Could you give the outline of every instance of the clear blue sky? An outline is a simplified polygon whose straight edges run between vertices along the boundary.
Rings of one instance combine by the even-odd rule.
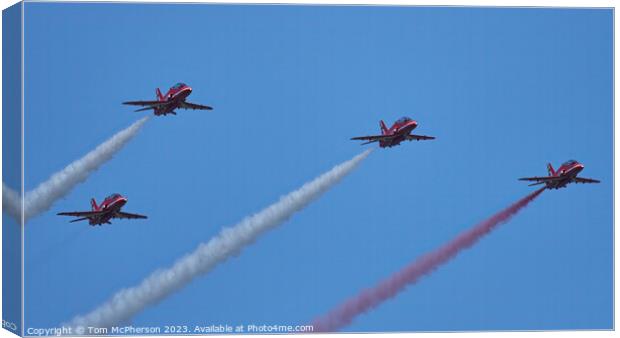
[[[436,136],[434,141],[410,143],[392,149],[375,151],[361,167],[318,201],[214,271],[134,318],[134,325],[195,324],[303,324],[404,266],[409,262],[532,191],[518,177],[544,175],[547,161],[557,166],[571,157],[586,164],[582,176],[602,179],[602,185],[574,185],[565,190],[545,192],[535,203],[473,248],[378,309],[358,318],[348,331],[526,329],[609,329],[612,325],[613,222],[612,217],[612,11],[584,9],[522,9],[100,4],[25,4],[25,53],[26,187],[27,191],[145,114],[119,104],[123,101],[153,99],[156,86],[165,89],[181,80],[194,88],[190,101],[215,106],[214,112],[181,111],[179,115],[152,119],[125,149],[45,214],[26,224],[26,327],[52,326],[93,309],[121,288],[135,285],[158,267],[166,267],[204,241],[332,167],[366,149],[349,137],[377,133],[379,118],[389,123],[405,114],[419,121],[418,133]],[[130,198],[124,210],[149,215],[148,221],[115,221],[113,225],[94,228],[54,215],[61,211],[89,209],[89,197],[100,198],[117,191]]]

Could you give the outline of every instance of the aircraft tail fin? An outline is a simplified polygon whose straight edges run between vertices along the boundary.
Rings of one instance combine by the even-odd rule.
[[[555,176],[556,174],[556,173],[551,163],[548,163],[547,166],[549,176]]]
[[[95,199],[93,198],[91,198],[91,207],[93,211],[95,211],[99,209],[99,208]]]
[[[382,135],[388,134],[387,133],[388,129],[385,124],[383,120],[380,120],[380,124]]]
[[[159,101],[164,101],[164,97],[161,92],[159,88],[156,88],[156,95]]]

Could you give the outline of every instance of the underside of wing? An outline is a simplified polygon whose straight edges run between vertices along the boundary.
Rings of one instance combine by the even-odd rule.
[[[536,185],[545,184],[545,183],[560,180],[560,177],[550,176],[546,176],[548,177],[531,177],[519,178],[519,180],[524,181],[531,181],[536,182],[528,185],[528,186],[532,186]]]
[[[557,180],[560,178],[558,177],[550,176],[546,176],[544,177],[529,177],[519,178],[519,180],[524,181],[532,181],[545,182]]]
[[[126,105],[143,106],[148,106],[154,108],[163,106],[167,104],[167,102],[157,101],[129,101],[121,103]]]
[[[70,223],[82,221],[84,220],[88,220],[90,218],[86,217],[81,217],[83,218],[78,218],[70,221]]]
[[[123,212],[117,212],[113,217],[113,218],[126,219],[146,219],[147,217],[147,216],[136,214],[129,213]]]
[[[372,136],[368,136],[354,137],[350,139],[353,140],[361,140],[373,142],[390,139],[394,138],[394,136],[392,135],[370,135]]]
[[[67,216],[82,217],[87,217],[85,218],[98,216],[104,213],[101,211],[86,211],[84,212],[65,212],[57,213],[57,215]]]
[[[561,180],[561,178],[559,177],[552,176],[549,176],[545,177],[531,177],[519,178],[519,180],[524,181],[532,181],[537,182],[529,185],[534,185]]]
[[[579,183],[600,183],[600,181],[595,179],[585,178],[579,177],[575,177],[573,180],[574,182]]]
[[[435,137],[422,135],[415,135],[411,134],[406,136],[406,139],[410,141],[415,140],[419,141],[420,140],[431,140],[435,139]]]
[[[372,135],[370,136],[352,137],[351,140],[359,140],[368,141],[363,143],[360,145],[365,145],[371,143],[376,142],[393,139],[395,137],[392,135]]]
[[[213,108],[209,106],[197,104],[186,102],[182,102],[179,106],[179,108],[185,109],[202,110],[212,110]]]
[[[136,109],[135,112],[146,111],[146,110],[155,109],[161,108],[166,106],[170,103],[169,102],[161,101],[130,101],[126,102],[123,102],[123,104],[128,105],[141,106],[146,108]]]
[[[146,108],[141,108],[134,111],[136,112],[146,111],[148,110],[155,109],[158,107],[144,107]]]

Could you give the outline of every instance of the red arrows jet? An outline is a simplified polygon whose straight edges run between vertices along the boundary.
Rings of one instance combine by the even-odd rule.
[[[84,220],[88,220],[91,226],[106,224],[111,224],[110,219],[114,218],[139,219],[146,219],[147,216],[122,212],[121,209],[127,202],[127,198],[120,195],[120,194],[115,193],[103,199],[105,200],[99,206],[93,197],[91,200],[92,211],[76,212],[62,212],[57,214],[59,215],[81,217],[69,222],[75,222]]]
[[[435,139],[435,137],[409,134],[418,126],[417,122],[408,117],[402,117],[393,124],[391,128],[387,128],[383,120],[380,121],[380,125],[382,133],[381,135],[366,136],[350,138],[353,140],[363,140],[368,142],[362,143],[362,145],[375,142],[379,142],[380,148],[391,147],[398,145],[403,141],[420,140],[430,140]]]
[[[597,180],[588,178],[577,177],[578,173],[582,171],[584,167],[584,165],[574,160],[569,160],[561,165],[559,169],[556,172],[550,163],[547,165],[549,176],[543,177],[531,177],[521,178],[518,180],[527,181],[533,181],[537,183],[528,184],[529,186],[545,184],[547,189],[554,189],[565,188],[570,183],[601,183]]]
[[[183,83],[178,83],[169,89],[169,90],[164,97],[159,88],[156,89],[157,101],[133,101],[123,102],[123,104],[127,105],[144,106],[135,112],[153,109],[155,116],[170,114],[176,115],[175,109],[212,110],[213,108],[209,106],[202,105],[186,102],[186,98],[191,94],[192,88]]]

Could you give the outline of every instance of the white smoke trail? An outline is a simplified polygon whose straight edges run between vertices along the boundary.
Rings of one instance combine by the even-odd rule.
[[[5,185],[3,181],[2,186],[2,204],[3,212],[5,212],[12,217],[18,221],[18,223],[21,222],[21,214],[22,202],[20,197],[20,193],[19,193]]]
[[[147,116],[137,121],[125,129],[119,132],[90,152],[83,157],[73,162],[60,171],[54,174],[46,181],[42,183],[35,189],[26,193],[24,200],[24,220],[26,221],[49,209],[55,201],[69,193],[76,185],[87,179],[89,175],[107,161],[134,137],[144,124],[151,117]]]
[[[193,279],[210,271],[218,264],[235,255],[265,232],[281,224],[321,195],[354,169],[370,154],[371,150],[368,150],[350,160],[339,165],[298,189],[284,196],[277,202],[257,213],[244,219],[233,227],[225,228],[216,236],[207,242],[200,244],[195,251],[177,260],[174,265],[167,269],[156,271],[136,286],[119,291],[111,299],[88,314],[75,317],[69,325],[75,328],[90,326],[97,327],[108,327],[127,322],[135,315],[149,306],[155,304],[187,284]]]

